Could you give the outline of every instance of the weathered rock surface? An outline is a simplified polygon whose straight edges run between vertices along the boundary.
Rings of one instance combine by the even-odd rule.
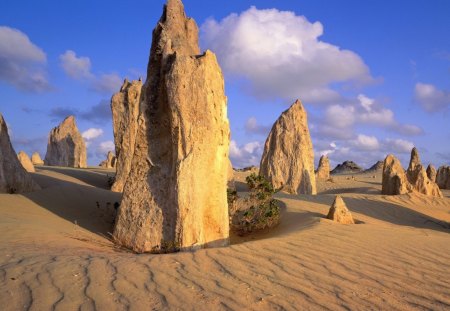
[[[362,171],[363,169],[353,161],[345,161],[341,164],[338,164],[331,172],[331,174],[344,174],[357,173]]]
[[[4,120],[2,115],[0,112],[0,193],[19,193],[39,190],[40,188],[32,179],[30,174],[22,167],[10,141],[10,140],[5,120]]]
[[[326,155],[322,155],[319,161],[318,168],[316,174],[316,178],[319,180],[328,180],[330,177],[330,163],[328,158]]]
[[[168,252],[229,244],[229,220],[227,198],[228,157],[229,141],[229,126],[223,76],[214,54],[210,50],[199,56],[198,29],[194,20],[186,17],[181,0],[168,0],[161,18],[153,33],[153,39],[148,68],[147,79],[142,91],[140,116],[136,139],[136,146],[129,176],[124,188],[123,197],[114,229],[113,237],[116,242],[137,252]]]
[[[228,165],[227,182],[227,188],[230,189],[235,189],[234,174],[234,170],[232,164],[232,163],[229,159],[228,161]]]
[[[396,195],[408,193],[412,191],[413,187],[408,181],[408,179],[400,161],[393,155],[388,155],[384,161],[384,164],[382,180],[382,194],[389,195]]]
[[[450,189],[450,166],[440,166],[437,172],[436,181],[436,182],[441,189]]]
[[[27,154],[23,151],[20,151],[18,155],[17,154],[20,163],[27,172],[35,172],[35,169],[33,164],[31,160]]]
[[[34,165],[44,165],[44,161],[41,158],[39,153],[38,152],[34,152],[32,155],[31,160]]]
[[[418,150],[414,147],[411,152],[411,156],[409,165],[406,173],[409,183],[413,186],[414,190],[420,193],[431,196],[441,197],[443,196],[437,184],[429,179],[426,172],[425,168],[422,166],[418,152]]]
[[[99,166],[103,168],[108,168],[108,169],[117,167],[116,166],[116,157],[112,151],[109,151],[107,155],[107,159],[101,162]]]
[[[378,161],[373,165],[368,169],[364,171],[366,172],[369,173],[379,172],[377,171],[382,171],[384,166],[384,162],[382,161]]]
[[[436,182],[437,172],[435,167],[431,164],[429,164],[426,171],[427,173],[428,178],[433,182]]]
[[[316,194],[316,181],[314,169],[314,154],[307,121],[307,114],[301,102],[298,99],[289,109],[283,112],[273,126],[266,141],[264,150],[260,166],[260,174],[266,178],[276,188],[282,188],[282,191],[295,194]]]
[[[45,165],[54,166],[58,166],[79,168],[83,168],[87,167],[86,158],[86,148],[85,143],[77,127],[74,116],[69,116],[58,126],[52,129],[49,135],[47,151],[44,161]]]
[[[119,92],[113,95],[111,102],[111,106],[113,121],[113,129],[115,145],[116,161],[116,175],[114,184],[112,186],[111,190],[117,192],[122,192],[131,169],[131,163],[133,158],[136,140],[138,125],[139,107],[141,98],[142,80],[129,82],[126,78]]]
[[[329,219],[342,224],[353,224],[355,223],[351,214],[342,198],[338,195],[339,196],[336,196],[327,216],[327,219]]]

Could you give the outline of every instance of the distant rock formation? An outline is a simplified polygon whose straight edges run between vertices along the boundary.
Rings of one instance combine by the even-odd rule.
[[[393,195],[403,194],[413,192],[418,192],[429,196],[442,197],[442,193],[439,189],[438,185],[429,179],[425,170],[421,164],[419,155],[417,149],[413,148],[408,169],[405,174],[405,172],[399,160],[392,155],[388,155],[385,160],[384,164],[382,184],[382,194]]]
[[[437,172],[436,181],[440,189],[450,189],[450,166],[440,166]]]
[[[307,114],[301,102],[298,99],[289,109],[283,112],[273,126],[266,141],[265,146],[260,165],[260,174],[266,178],[276,188],[282,188],[282,191],[294,194],[316,194],[316,180],[314,170],[314,156],[313,147],[308,127]]]
[[[99,166],[103,168],[108,168],[108,169],[117,167],[116,166],[116,157],[112,151],[109,151],[107,155],[107,159],[101,162]]]
[[[316,176],[317,180],[328,180],[330,177],[330,163],[328,158],[326,155],[322,155],[319,161],[318,167],[317,169]]]
[[[436,182],[437,172],[435,167],[431,164],[429,164],[426,171],[427,173],[428,178],[433,182]]]
[[[383,174],[382,179],[382,194],[389,195],[398,195],[407,193],[411,192],[413,188],[408,181],[408,179],[400,161],[393,155],[388,155],[384,162]]]
[[[41,188],[32,179],[30,175],[22,166],[11,144],[6,123],[1,113],[0,114],[0,193],[19,193],[35,191]]]
[[[41,158],[39,153],[38,152],[34,152],[32,155],[31,160],[34,165],[44,165],[44,161]]]
[[[20,162],[24,169],[28,172],[35,172],[35,169],[33,164],[31,160],[27,154],[23,151],[20,151],[18,155],[19,162]]]
[[[338,195],[339,196],[336,196],[327,216],[327,219],[329,219],[342,224],[353,224],[355,223],[351,214],[342,198]]]
[[[159,253],[227,245],[229,241],[229,221],[227,197],[228,156],[230,131],[227,115],[227,101],[224,91],[224,80],[215,55],[210,51],[200,54],[198,42],[198,29],[194,20],[186,17],[181,0],[168,0],[161,18],[154,31],[146,82],[142,90],[141,105],[135,150],[130,173],[123,192],[123,197],[118,213],[113,235],[115,242],[140,253],[145,252]]]
[[[414,190],[420,193],[431,196],[442,197],[442,194],[437,184],[429,179],[426,172],[425,168],[422,166],[418,152],[418,150],[414,147],[411,152],[411,156],[409,165],[406,173],[409,183],[413,186]]]
[[[358,173],[362,171],[363,171],[363,169],[353,161],[345,161],[341,164],[338,164],[331,172],[331,174],[345,174]]]
[[[86,148],[85,143],[77,127],[74,116],[69,116],[58,126],[52,129],[49,136],[46,156],[44,161],[45,165],[54,166],[58,166],[80,168],[87,168],[86,157]]]
[[[256,166],[251,166],[247,167],[241,168],[236,169],[236,171],[241,172],[248,172],[258,174],[259,170],[260,169]]]
[[[383,170],[384,162],[382,161],[378,161],[368,169],[364,171],[368,173],[372,173],[376,172],[381,171]]]
[[[111,102],[111,106],[113,121],[113,128],[115,147],[116,158],[117,158],[115,183],[112,186],[111,190],[115,192],[122,192],[131,169],[131,163],[133,158],[136,140],[136,136],[138,127],[138,120],[142,86],[142,80],[129,82],[126,78],[119,92],[113,95]]]

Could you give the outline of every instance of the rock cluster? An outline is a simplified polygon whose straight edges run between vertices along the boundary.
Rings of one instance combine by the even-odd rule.
[[[107,155],[107,159],[101,162],[99,166],[103,168],[107,168],[108,169],[117,167],[116,166],[116,157],[112,151],[109,151]]]
[[[342,198],[338,195],[339,196],[336,196],[327,216],[327,219],[329,219],[342,224],[353,224],[355,223],[351,214]]]
[[[331,174],[344,174],[357,173],[362,171],[363,169],[353,161],[345,161],[341,164],[338,164],[331,172]]]
[[[31,160],[34,165],[44,165],[44,161],[41,158],[39,153],[38,152],[34,152],[32,155]]]
[[[139,107],[141,98],[142,82],[141,80],[129,82],[126,78],[120,90],[120,91],[112,96],[111,103],[116,159],[116,172],[115,181],[110,190],[117,192],[122,192],[131,169],[131,164],[134,153],[138,125]]]
[[[215,55],[210,51],[200,54],[198,42],[198,28],[194,20],[186,17],[181,0],[168,0],[161,18],[154,31],[146,82],[143,86],[135,149],[130,173],[124,188],[122,202],[118,212],[113,237],[116,242],[137,252],[169,252],[216,246],[223,246],[229,244],[229,220],[227,199],[228,153],[230,136],[223,76]]]
[[[314,153],[307,120],[307,114],[301,102],[298,99],[289,109],[283,112],[273,126],[266,141],[260,165],[260,174],[266,178],[274,187],[288,193],[297,194],[316,194],[316,182],[314,168]]]
[[[40,188],[32,179],[30,175],[22,166],[11,144],[6,123],[1,113],[0,114],[0,193],[19,193],[39,190]]]
[[[442,193],[439,189],[438,185],[428,178],[425,168],[422,166],[418,152],[416,148],[413,148],[411,152],[411,159],[407,171],[405,172],[399,160],[392,155],[387,156],[384,162],[382,185],[382,194],[395,195],[412,192],[416,192],[431,196],[442,197]]]
[[[35,169],[33,164],[31,160],[28,155],[24,151],[20,151],[18,155],[19,162],[20,162],[24,169],[28,172],[35,172]]]
[[[330,163],[328,158],[326,155],[322,155],[319,161],[319,162],[316,174],[316,178],[319,180],[328,180],[330,177]]]
[[[436,178],[436,182],[441,189],[450,189],[450,166],[440,166],[437,172]]]
[[[45,165],[54,166],[58,166],[80,168],[87,168],[86,155],[86,148],[85,143],[77,127],[74,115],[63,119],[63,122],[58,126],[52,129],[49,135],[46,157],[44,161]]]

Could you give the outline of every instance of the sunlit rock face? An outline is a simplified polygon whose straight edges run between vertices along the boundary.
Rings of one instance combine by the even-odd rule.
[[[227,182],[229,166],[228,152],[230,131],[227,115],[227,99],[224,93],[224,80],[215,55],[210,50],[201,55],[198,44],[198,29],[194,20],[186,17],[182,3],[178,0],[168,0],[163,14],[154,31],[146,81],[142,90],[141,106],[135,148],[130,173],[124,187],[123,196],[113,235],[115,242],[138,252],[166,252],[227,245],[229,240],[229,222],[227,198]]]

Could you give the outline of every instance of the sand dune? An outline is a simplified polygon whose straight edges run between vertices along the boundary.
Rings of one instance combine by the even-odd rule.
[[[449,310],[450,304],[450,191],[444,191],[445,198],[431,198],[420,195],[381,196],[380,175],[375,178],[368,174],[355,175],[356,181],[345,175],[332,177],[335,181],[318,183],[318,196],[277,194],[283,211],[281,224],[273,230],[242,238],[233,236],[231,247],[165,255],[138,255],[116,248],[109,240],[114,214],[114,203],[120,201],[120,195],[107,190],[107,174],[113,174],[112,170],[52,168],[41,166],[33,176],[43,189],[34,193],[23,195],[0,195],[0,304],[3,310],[213,310],[428,310]],[[358,223],[354,225],[339,225],[323,218],[337,193],[341,194]],[[239,191],[245,191],[245,173],[236,173]]]

